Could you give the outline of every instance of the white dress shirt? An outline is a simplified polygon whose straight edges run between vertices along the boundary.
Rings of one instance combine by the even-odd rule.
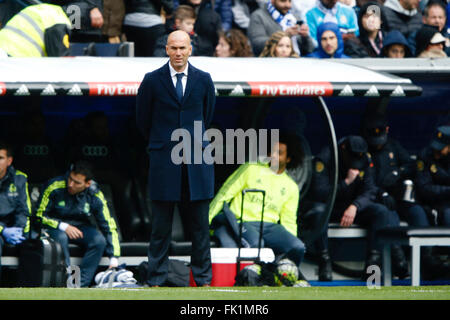
[[[182,78],[183,96],[185,91],[187,81],[188,69],[188,63],[187,63],[185,68],[183,71],[179,72],[174,69],[171,65],[169,62],[169,65],[170,73],[174,87],[176,87],[177,78],[176,74],[179,73],[184,73],[184,75]]]

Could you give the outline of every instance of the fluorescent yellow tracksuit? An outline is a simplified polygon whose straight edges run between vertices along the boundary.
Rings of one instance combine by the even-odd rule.
[[[272,171],[267,164],[262,164],[258,163],[252,164],[247,163],[240,166],[225,182],[213,200],[210,205],[209,218],[210,223],[217,214],[222,210],[224,202],[230,203],[230,209],[235,215],[237,219],[240,219],[241,212],[242,190],[249,188],[253,188],[265,190],[266,194],[264,212],[264,222],[279,223],[295,236],[297,235],[297,213],[299,198],[299,190],[298,186],[293,179],[289,177],[286,171],[279,175]],[[250,193],[245,195],[243,221],[261,221],[261,211],[262,195],[257,193]]]

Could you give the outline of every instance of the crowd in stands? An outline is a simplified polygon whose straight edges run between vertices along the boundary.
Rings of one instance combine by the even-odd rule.
[[[394,58],[415,57],[447,57],[450,52],[449,23],[447,16],[450,11],[450,2],[443,0],[247,0],[165,0],[161,1],[139,0],[48,0],[42,2],[62,6],[72,25],[70,32],[70,42],[88,43],[92,42],[111,43],[134,42],[136,57],[165,56],[165,41],[170,32],[180,28],[191,35],[194,56],[213,56],[266,57],[279,55],[268,55],[266,51],[276,39],[288,43],[284,37],[280,38],[280,31],[285,32],[291,41],[290,45],[295,53],[287,56],[294,57],[341,58],[390,57]],[[12,28],[22,28],[13,18],[22,8],[13,0],[1,0],[0,31],[0,50],[13,57],[19,54],[3,43],[17,39],[11,33]],[[223,53],[227,45],[237,45],[241,48]],[[70,54],[60,50],[53,54],[58,56]],[[52,37],[62,37],[64,33],[53,33]]]

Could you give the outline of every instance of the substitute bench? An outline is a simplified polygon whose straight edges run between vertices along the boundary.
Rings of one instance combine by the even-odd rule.
[[[420,286],[420,250],[422,246],[450,246],[450,228],[440,227],[417,228],[413,227],[397,227],[393,228],[387,228],[379,231],[377,234],[378,241],[383,245],[383,277],[385,286],[392,286],[391,255],[391,244],[407,245],[411,246],[412,283],[412,286]]]

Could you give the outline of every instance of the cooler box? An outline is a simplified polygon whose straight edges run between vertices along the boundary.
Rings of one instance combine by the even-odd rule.
[[[211,248],[212,272],[212,279],[211,286],[218,287],[229,287],[234,286],[236,274],[236,259],[238,255],[238,248]],[[272,249],[268,248],[262,248],[260,254],[261,261],[268,262],[274,261],[275,257]],[[241,248],[241,258],[253,258],[258,256],[258,248]],[[251,261],[241,261],[240,267],[241,271],[244,267],[254,263],[255,262]],[[191,273],[190,282],[190,286],[196,286]]]

